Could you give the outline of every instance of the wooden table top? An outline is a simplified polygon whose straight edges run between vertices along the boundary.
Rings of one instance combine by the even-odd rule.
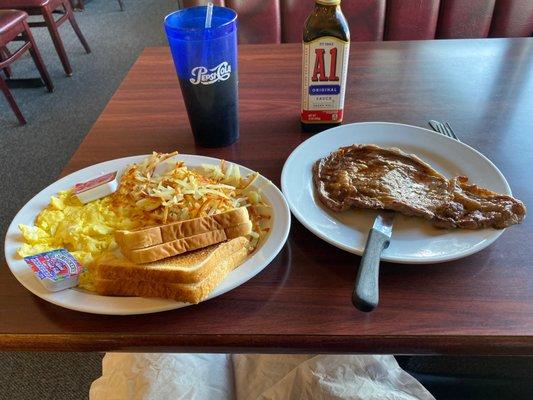
[[[222,296],[199,305],[161,313],[136,316],[102,316],[70,311],[38,299],[17,283],[5,265],[0,276],[0,350],[87,350],[256,352],[387,353],[402,354],[533,354],[533,255],[531,218],[507,231],[491,247],[464,259],[442,264],[417,266],[383,264],[380,277],[380,306],[369,315],[352,308],[350,297],[359,257],[340,250],[315,237],[293,218],[289,241],[272,263],[252,280]],[[490,158],[507,177],[515,196],[532,206],[533,190],[531,179],[533,140],[533,39],[504,39],[353,43],[348,76],[345,122],[368,121],[391,121],[426,127],[429,119],[451,122],[462,140]],[[300,44],[243,46],[239,47],[241,138],[237,144],[223,149],[204,149],[194,145],[168,48],[146,48],[65,169],[64,174],[101,161],[155,151],[175,151],[224,158],[255,169],[279,186],[282,165],[292,150],[308,136],[299,129],[300,74]]]

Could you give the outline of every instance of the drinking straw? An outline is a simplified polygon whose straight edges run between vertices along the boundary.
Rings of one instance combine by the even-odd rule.
[[[211,28],[212,20],[213,8],[213,4],[210,0],[207,5],[206,15],[205,24],[205,29],[207,29]]]
[[[206,17],[204,27],[204,42],[202,48],[202,65],[208,68],[207,63],[207,56],[210,36],[210,29],[212,24],[213,6],[213,2],[209,1],[206,8]]]

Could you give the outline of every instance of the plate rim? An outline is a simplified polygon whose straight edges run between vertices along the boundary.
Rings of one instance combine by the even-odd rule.
[[[322,136],[329,134],[333,131],[341,129],[350,126],[373,125],[390,125],[406,127],[418,131],[417,134],[434,135],[449,140],[467,148],[485,161],[492,167],[504,184],[508,195],[512,195],[511,188],[504,175],[490,159],[477,150],[465,143],[445,136],[426,128],[402,123],[374,121],[364,121],[340,125],[323,131],[310,137],[298,145],[290,154],[283,165],[280,182],[282,191],[290,208],[291,212],[299,222],[303,225],[312,233],[321,239],[334,246],[345,251],[361,256],[364,250],[351,248],[331,238],[310,224],[307,220],[294,205],[291,197],[287,195],[287,185],[286,181],[290,164],[296,156],[299,151],[311,142]],[[399,264],[408,264],[413,265],[442,263],[467,257],[484,249],[496,241],[503,233],[506,229],[495,230],[493,235],[468,249],[453,255],[433,256],[423,259],[416,257],[404,257],[385,255],[381,256],[382,261]]]
[[[90,293],[86,294],[111,299],[147,300],[151,301],[155,300],[160,304],[152,305],[142,305],[134,309],[125,308],[116,310],[104,310],[102,306],[70,304],[66,304],[62,301],[56,299],[54,295],[64,292],[50,292],[43,288],[41,292],[36,292],[13,270],[18,267],[10,264],[24,261],[14,258],[10,246],[17,247],[12,236],[21,236],[16,224],[28,207],[34,206],[35,202],[54,186],[73,179],[73,175],[86,173],[90,169],[99,167],[104,168],[106,164],[118,163],[125,166],[133,162],[138,162],[150,154],[141,154],[107,160],[84,167],[54,181],[43,188],[24,204],[15,215],[11,221],[6,232],[4,243],[4,255],[10,272],[21,285],[32,294],[47,302],[66,309],[92,314],[107,315],[141,315],[167,311],[187,307],[193,304],[174,301],[174,300],[154,298],[144,298],[136,296],[126,297],[106,296]],[[281,233],[280,240],[276,242],[271,242],[273,246],[273,251],[265,256],[262,261],[259,261],[260,267],[255,267],[252,273],[246,276],[243,281],[235,286],[220,293],[217,292],[226,278],[218,285],[202,303],[226,293],[244,284],[259,274],[263,269],[267,268],[272,261],[281,251],[287,241],[291,225],[291,215],[290,208],[281,190],[271,180],[260,174],[258,175],[264,180],[261,184],[266,184],[273,192],[281,207],[281,215],[273,215],[271,232],[261,247],[265,246],[271,238],[276,220],[281,221],[280,227]],[[202,155],[179,153],[177,157],[199,158],[198,163],[211,163],[218,164],[222,159]],[[226,160],[236,166],[254,172],[255,171],[237,162]],[[261,253],[254,253],[245,262],[249,261]],[[79,292],[79,289],[72,288],[65,291]],[[269,203],[274,199],[268,198]]]

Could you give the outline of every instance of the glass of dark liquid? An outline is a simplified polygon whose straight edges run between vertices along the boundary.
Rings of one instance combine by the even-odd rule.
[[[188,8],[171,13],[165,18],[164,25],[182,92],[195,142],[202,147],[223,147],[233,143],[239,138],[238,115],[237,24],[237,13],[231,9],[224,7],[202,6]]]

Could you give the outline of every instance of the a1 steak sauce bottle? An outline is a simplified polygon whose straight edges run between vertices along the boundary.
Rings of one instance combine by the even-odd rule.
[[[303,131],[310,132],[317,132],[341,124],[343,117],[345,93],[350,41],[350,35],[348,25],[340,7],[341,0],[315,0],[315,8],[306,21],[303,36],[302,77],[301,122]]]

